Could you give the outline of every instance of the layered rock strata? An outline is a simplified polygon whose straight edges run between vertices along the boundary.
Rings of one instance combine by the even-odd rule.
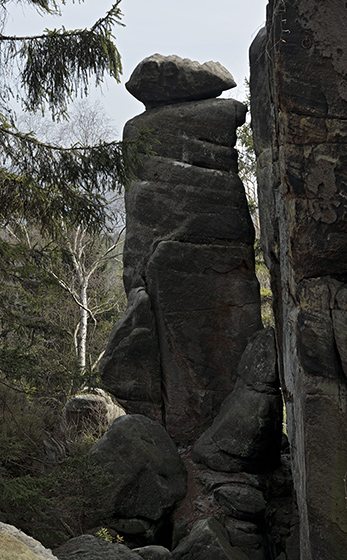
[[[333,0],[327,3],[310,0],[271,0],[268,6],[267,27],[259,33],[251,48],[251,87],[253,131],[258,160],[259,199],[263,250],[271,272],[275,303],[276,326],[281,356],[281,377],[287,405],[288,425],[301,530],[301,560],[336,560],[346,557],[347,531],[345,484],[347,465],[347,368],[346,364],[347,290],[347,262],[346,177],[347,139],[346,116],[347,111],[346,56],[347,7],[344,2]]]
[[[243,187],[237,173],[236,128],[244,122],[246,107],[233,99],[206,98],[228,88],[233,81],[231,75],[217,64],[208,63],[208,71],[196,63],[189,64],[176,57],[168,57],[166,64],[161,60],[158,81],[155,86],[162,106],[150,109],[127,123],[124,132],[125,139],[134,139],[142,129],[150,130],[155,144],[156,156],[143,159],[143,165],[136,170],[136,177],[126,195],[127,227],[124,254],[124,280],[129,299],[129,306],[125,316],[115,327],[102,364],[104,385],[113,393],[128,412],[140,412],[161,421],[171,435],[180,435],[197,429],[211,422],[227,394],[233,389],[236,379],[237,366],[249,336],[261,328],[259,288],[255,275],[253,250],[254,232]],[[193,83],[200,85],[193,90],[192,101],[176,102],[187,97]],[[135,69],[136,81],[141,84],[141,69]],[[155,98],[151,81],[151,101]],[[175,92],[170,96],[170,83]],[[167,93],[163,102],[162,89]],[[170,73],[175,77],[168,80]]]

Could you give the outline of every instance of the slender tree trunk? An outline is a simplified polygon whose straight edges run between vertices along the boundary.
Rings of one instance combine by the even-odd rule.
[[[79,307],[80,317],[80,321],[78,335],[77,356],[77,360],[79,368],[84,371],[86,367],[86,347],[87,343],[88,315],[87,306],[88,308],[87,287],[87,283],[83,282],[80,287],[80,300],[83,307]]]

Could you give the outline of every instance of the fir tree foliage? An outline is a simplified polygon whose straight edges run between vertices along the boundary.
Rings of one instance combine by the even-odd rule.
[[[99,143],[95,146],[73,145],[69,148],[39,142],[33,133],[21,133],[16,127],[9,103],[12,89],[18,83],[16,96],[26,110],[44,112],[47,107],[55,120],[67,116],[67,105],[74,97],[87,95],[90,79],[94,76],[96,85],[100,85],[106,73],[118,81],[122,70],[119,52],[115,45],[112,30],[115,24],[121,24],[120,0],[117,0],[110,10],[89,29],[73,30],[59,29],[47,30],[41,35],[30,37],[8,36],[0,32],[0,63],[2,70],[0,81],[0,221],[5,222],[14,214],[38,224],[45,230],[54,233],[56,222],[61,219],[72,224],[84,222],[94,231],[103,226],[106,219],[105,210],[109,193],[120,190],[128,185],[133,169],[139,162],[138,151],[149,152],[146,134],[140,135],[137,141]],[[47,13],[56,13],[59,9],[57,2],[49,0],[22,0],[23,4],[32,5]],[[1,31],[4,31],[8,0],[0,0],[0,11]]]
[[[39,224],[52,234],[58,221],[62,220],[72,224],[84,222],[94,231],[104,225],[106,218],[105,210],[107,206],[109,193],[121,190],[122,186],[126,186],[131,176],[131,169],[139,163],[137,150],[141,144],[145,145],[146,141],[144,136],[140,136],[136,144],[129,142],[116,142],[100,143],[92,147],[78,145],[68,148],[53,147],[38,141],[32,134],[24,134],[8,129],[0,128],[0,148],[4,164],[8,161],[9,167],[0,167],[0,219],[6,221],[11,216],[24,217],[28,220]]]
[[[12,88],[18,84],[16,91],[17,97],[26,109],[33,111],[43,110],[47,105],[55,118],[66,112],[68,102],[75,96],[88,93],[90,79],[94,75],[96,86],[101,83],[106,72],[119,83],[122,70],[120,55],[114,41],[112,30],[115,24],[124,25],[120,22],[122,14],[119,7],[121,0],[117,0],[110,10],[89,29],[69,30],[64,28],[51,30],[46,29],[42,35],[18,37],[0,34],[0,62],[3,70],[1,99],[8,94],[9,85],[7,80],[14,78],[11,82]],[[57,3],[46,0],[23,2],[23,4],[33,4],[48,13],[57,12]]]

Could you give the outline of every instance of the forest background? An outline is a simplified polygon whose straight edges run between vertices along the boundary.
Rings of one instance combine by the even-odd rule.
[[[100,385],[98,366],[112,326],[123,313],[126,303],[121,277],[121,256],[124,237],[124,213],[122,190],[129,185],[132,167],[138,160],[139,150],[151,152],[150,140],[141,137],[137,145],[125,144],[118,140],[113,122],[89,86],[91,78],[103,84],[107,75],[116,83],[121,81],[121,60],[114,42],[114,28],[121,29],[122,19],[119,0],[88,29],[68,30],[63,27],[38,35],[33,39],[16,31],[16,36],[9,34],[14,17],[7,10],[12,3],[0,0],[0,62],[4,70],[0,85],[0,142],[3,155],[0,170],[0,254],[1,258],[0,313],[0,520],[17,526],[51,547],[88,529],[88,513],[95,504],[98,488],[105,482],[92,464],[86,452],[103,431],[87,427],[79,433],[66,432],[62,413],[65,402],[77,392]],[[253,143],[249,120],[239,132],[240,173],[245,185],[257,233],[259,239]],[[269,286],[258,239],[256,243],[257,266],[262,282],[265,323],[271,322]],[[18,10],[29,4],[43,14],[59,11],[60,6],[49,0],[24,0],[16,5]],[[88,100],[78,100],[70,107],[69,100],[87,96]],[[128,110],[119,105],[123,118]],[[247,102],[247,84],[242,91]]]

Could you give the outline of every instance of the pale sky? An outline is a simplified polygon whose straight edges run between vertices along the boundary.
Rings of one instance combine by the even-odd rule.
[[[122,84],[117,84],[109,78],[103,87],[103,93],[92,93],[92,98],[99,97],[107,112],[112,118],[120,135],[126,121],[144,111],[144,106],[129,94],[124,86],[136,65],[144,58],[157,52],[163,55],[175,54],[183,58],[188,58],[203,63],[210,60],[217,61],[224,65],[233,75],[238,87],[229,91],[226,95],[240,100],[244,99],[244,78],[249,76],[248,63],[248,49],[259,29],[264,25],[267,0],[197,0],[122,0],[121,5],[125,27],[115,26],[116,43],[122,57],[123,71]],[[82,4],[68,0],[61,17],[42,17],[32,8],[23,9],[14,2],[8,4],[9,17],[5,32],[10,34],[23,35],[40,33],[45,28],[58,28],[63,25],[67,28],[80,28],[89,27],[109,10],[113,0],[86,0]]]

